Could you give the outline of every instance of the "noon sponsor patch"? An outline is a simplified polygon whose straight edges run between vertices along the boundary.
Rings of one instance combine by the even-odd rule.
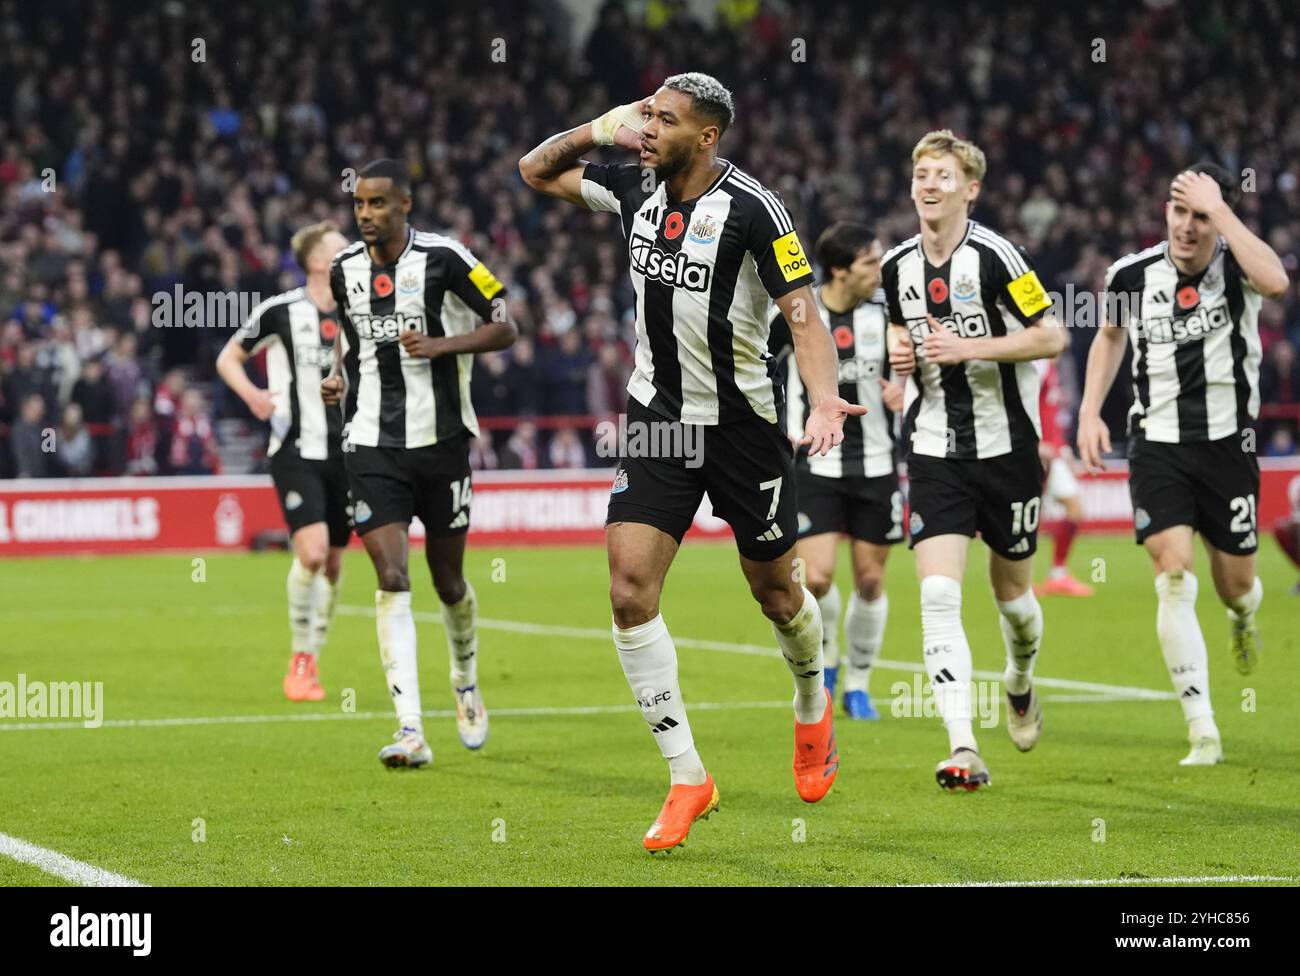
[[[1030,316],[1050,308],[1052,303],[1036,273],[1030,270],[1012,281],[1007,287],[1012,300],[1023,315]]]
[[[781,269],[785,281],[790,283],[811,272],[809,262],[795,231],[791,231],[774,241],[772,247],[777,261]]]
[[[491,299],[502,290],[503,286],[483,263],[479,261],[469,273],[469,279],[486,299]]]

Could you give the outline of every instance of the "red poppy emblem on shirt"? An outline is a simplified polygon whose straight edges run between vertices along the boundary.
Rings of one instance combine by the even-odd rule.
[[[1189,309],[1195,306],[1199,300],[1199,294],[1198,289],[1189,285],[1180,289],[1177,293],[1177,300],[1178,304],[1181,309]]]
[[[930,299],[933,303],[941,303],[947,300],[948,296],[948,287],[945,281],[941,278],[931,279],[927,287]]]
[[[670,240],[675,239],[680,236],[685,227],[685,222],[681,213],[675,211],[669,213],[665,221],[664,229],[665,237]]]
[[[392,294],[394,287],[392,279],[387,273],[381,273],[374,278],[373,284],[373,288],[376,295],[381,298],[385,298]]]
[[[320,333],[322,338],[327,341],[331,341],[335,339],[338,333],[338,326],[335,320],[327,318],[320,320]]]
[[[833,332],[833,338],[838,349],[848,349],[852,347],[854,343],[854,335],[852,329],[846,326],[837,326]]]

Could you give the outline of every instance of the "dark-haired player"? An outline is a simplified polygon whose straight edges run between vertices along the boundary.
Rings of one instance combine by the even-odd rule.
[[[347,511],[347,479],[342,456],[340,411],[321,402],[320,383],[332,366],[338,328],[328,272],[334,256],[348,244],[334,223],[322,222],[302,228],[291,238],[292,251],[306,274],[306,285],[262,301],[220,352],[216,364],[219,375],[259,420],[270,421],[271,435],[268,449],[272,478],[291,537],[294,556],[287,582],[292,657],[282,688],[291,701],[320,701],[326,696],[319,679],[318,662],[331,625],[341,573],[342,554],[351,534]],[[266,349],[268,390],[254,385],[244,370],[249,357]]]
[[[807,587],[818,600],[822,615],[826,685],[833,698],[838,672],[843,671],[845,713],[853,719],[878,719],[869,694],[869,673],[881,643],[888,615],[888,598],[884,591],[884,570],[890,546],[904,540],[903,507],[895,461],[894,414],[902,409],[903,388],[888,380],[887,315],[880,283],[882,249],[872,230],[859,224],[840,221],[823,232],[814,249],[823,276],[814,296],[820,316],[830,329],[838,357],[839,395],[848,402],[867,405],[868,413],[845,421],[843,441],[821,457],[799,450],[797,463],[799,537],[795,551],[804,564]],[[834,578],[837,548],[842,535],[849,535],[854,587],[843,619],[848,660],[839,668],[839,625],[842,603]],[[787,433],[800,439],[810,404],[797,372],[791,373],[787,390]],[[772,319],[771,349],[779,359],[792,349],[790,327],[778,312]]]
[[[478,749],[487,737],[488,721],[477,679],[475,593],[462,574],[471,495],[468,441],[480,432],[468,392],[473,354],[509,347],[518,332],[504,311],[503,286],[466,248],[451,238],[409,228],[410,186],[405,166],[395,160],[378,160],[361,169],[353,197],[354,212],[362,240],[339,253],[331,268],[330,282],[343,330],[343,376],[333,373],[321,386],[328,403],[344,396],[344,448],[355,526],[379,577],[376,604],[379,649],[401,728],[378,756],[389,767],[418,767],[431,761],[433,755],[424,738],[408,567],[409,522],[418,515],[426,528],[426,556],[443,610],[451,659],[451,678],[460,737],[466,748]]]
[[[1111,439],[1099,413],[1122,360],[1126,331],[1133,348],[1133,403],[1129,416],[1129,475],[1137,542],[1147,549],[1156,573],[1157,635],[1188,726],[1191,749],[1181,765],[1211,765],[1222,761],[1223,749],[1210,702],[1207,647],[1194,609],[1199,585],[1193,571],[1193,535],[1200,532],[1207,551],[1214,585],[1231,621],[1231,652],[1239,672],[1249,674],[1257,663],[1259,641],[1254,617],[1263,596],[1256,570],[1259,469],[1254,448],[1254,424],[1258,414],[1261,349],[1257,320],[1262,298],[1280,298],[1289,285],[1280,257],[1231,211],[1237,188],[1230,172],[1215,164],[1200,163],[1177,175],[1165,206],[1167,241],[1117,260],[1106,276],[1107,321],[1090,348],[1078,435],[1080,458],[1091,471],[1101,470]]]
[[[910,543],[914,549],[920,585],[924,662],[949,739],[950,755],[936,767],[936,779],[943,788],[974,790],[990,782],[988,768],[978,752],[972,724],[972,657],[962,621],[962,586],[970,540],[978,531],[989,550],[989,572],[1006,654],[1003,682],[1008,704],[1007,731],[1019,750],[1029,751],[1040,738],[1043,711],[1031,676],[1043,633],[1042,611],[1030,587],[1040,507],[1038,375],[1032,360],[1056,357],[1065,346],[1065,331],[1046,313],[1052,304],[1025,253],[1002,236],[970,218],[987,166],[980,148],[944,129],[926,134],[913,149],[911,192],[922,232],[885,254],[883,276],[891,323],[898,331],[890,362],[899,372],[912,371],[907,412]]]
[[[823,682],[818,601],[796,580],[791,553],[797,527],[792,450],[779,424],[781,403],[767,346],[772,299],[792,325],[795,353],[812,404],[803,439],[817,455],[841,441],[844,418],[866,411],[838,397],[833,345],[812,298],[810,267],[785,206],[775,194],[716,153],[719,140],[734,119],[732,95],[716,78],[695,72],[669,77],[650,99],[623,106],[546,141],[520,159],[520,175],[539,192],[620,216],[636,299],[636,367],[628,385],[628,429],[671,432],[665,441],[696,449],[652,452],[625,450],[613,486],[606,522],[615,644],[627,680],[669,767],[672,786],[643,843],[650,851],[671,848],[684,840],[693,822],[717,809],[719,795],[695,748],[678,681],[676,651],[658,604],[666,574],[706,490],[716,514],[730,522],[751,591],[770,622],[795,683],[795,784],[802,799],[814,803],[827,793],[838,769],[830,703]],[[581,157],[601,144],[639,150],[640,162],[614,165],[585,162]]]

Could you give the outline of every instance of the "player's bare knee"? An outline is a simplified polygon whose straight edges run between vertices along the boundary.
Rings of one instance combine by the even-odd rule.
[[[463,576],[458,575],[454,578],[441,578],[435,571],[434,576],[434,586],[439,599],[444,605],[452,605],[460,603],[464,598],[467,590],[467,586]]]
[[[802,607],[804,600],[802,587],[793,584],[789,586],[779,586],[759,585],[751,588],[753,594],[766,618],[777,624],[784,624],[792,620]]]
[[[832,576],[828,573],[821,573],[813,570],[809,570],[805,586],[818,601],[828,593],[832,585]]]
[[[650,620],[658,613],[658,605],[657,594],[648,583],[630,574],[616,574],[611,576],[610,591],[610,602],[616,624],[623,628],[637,626]]]
[[[312,546],[300,547],[297,558],[300,564],[313,575],[319,572],[325,567],[327,557],[326,551]]]
[[[398,567],[385,566],[377,569],[378,585],[380,590],[391,592],[402,592],[410,590],[409,576],[404,568]]]

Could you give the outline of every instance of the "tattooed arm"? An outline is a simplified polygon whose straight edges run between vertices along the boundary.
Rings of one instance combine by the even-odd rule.
[[[633,150],[640,147],[640,127],[643,123],[644,101],[618,107],[594,120],[549,138],[519,160],[519,171],[524,181],[535,190],[577,204],[584,204],[581,188],[582,173],[586,163],[579,158],[598,146],[616,144]]]

